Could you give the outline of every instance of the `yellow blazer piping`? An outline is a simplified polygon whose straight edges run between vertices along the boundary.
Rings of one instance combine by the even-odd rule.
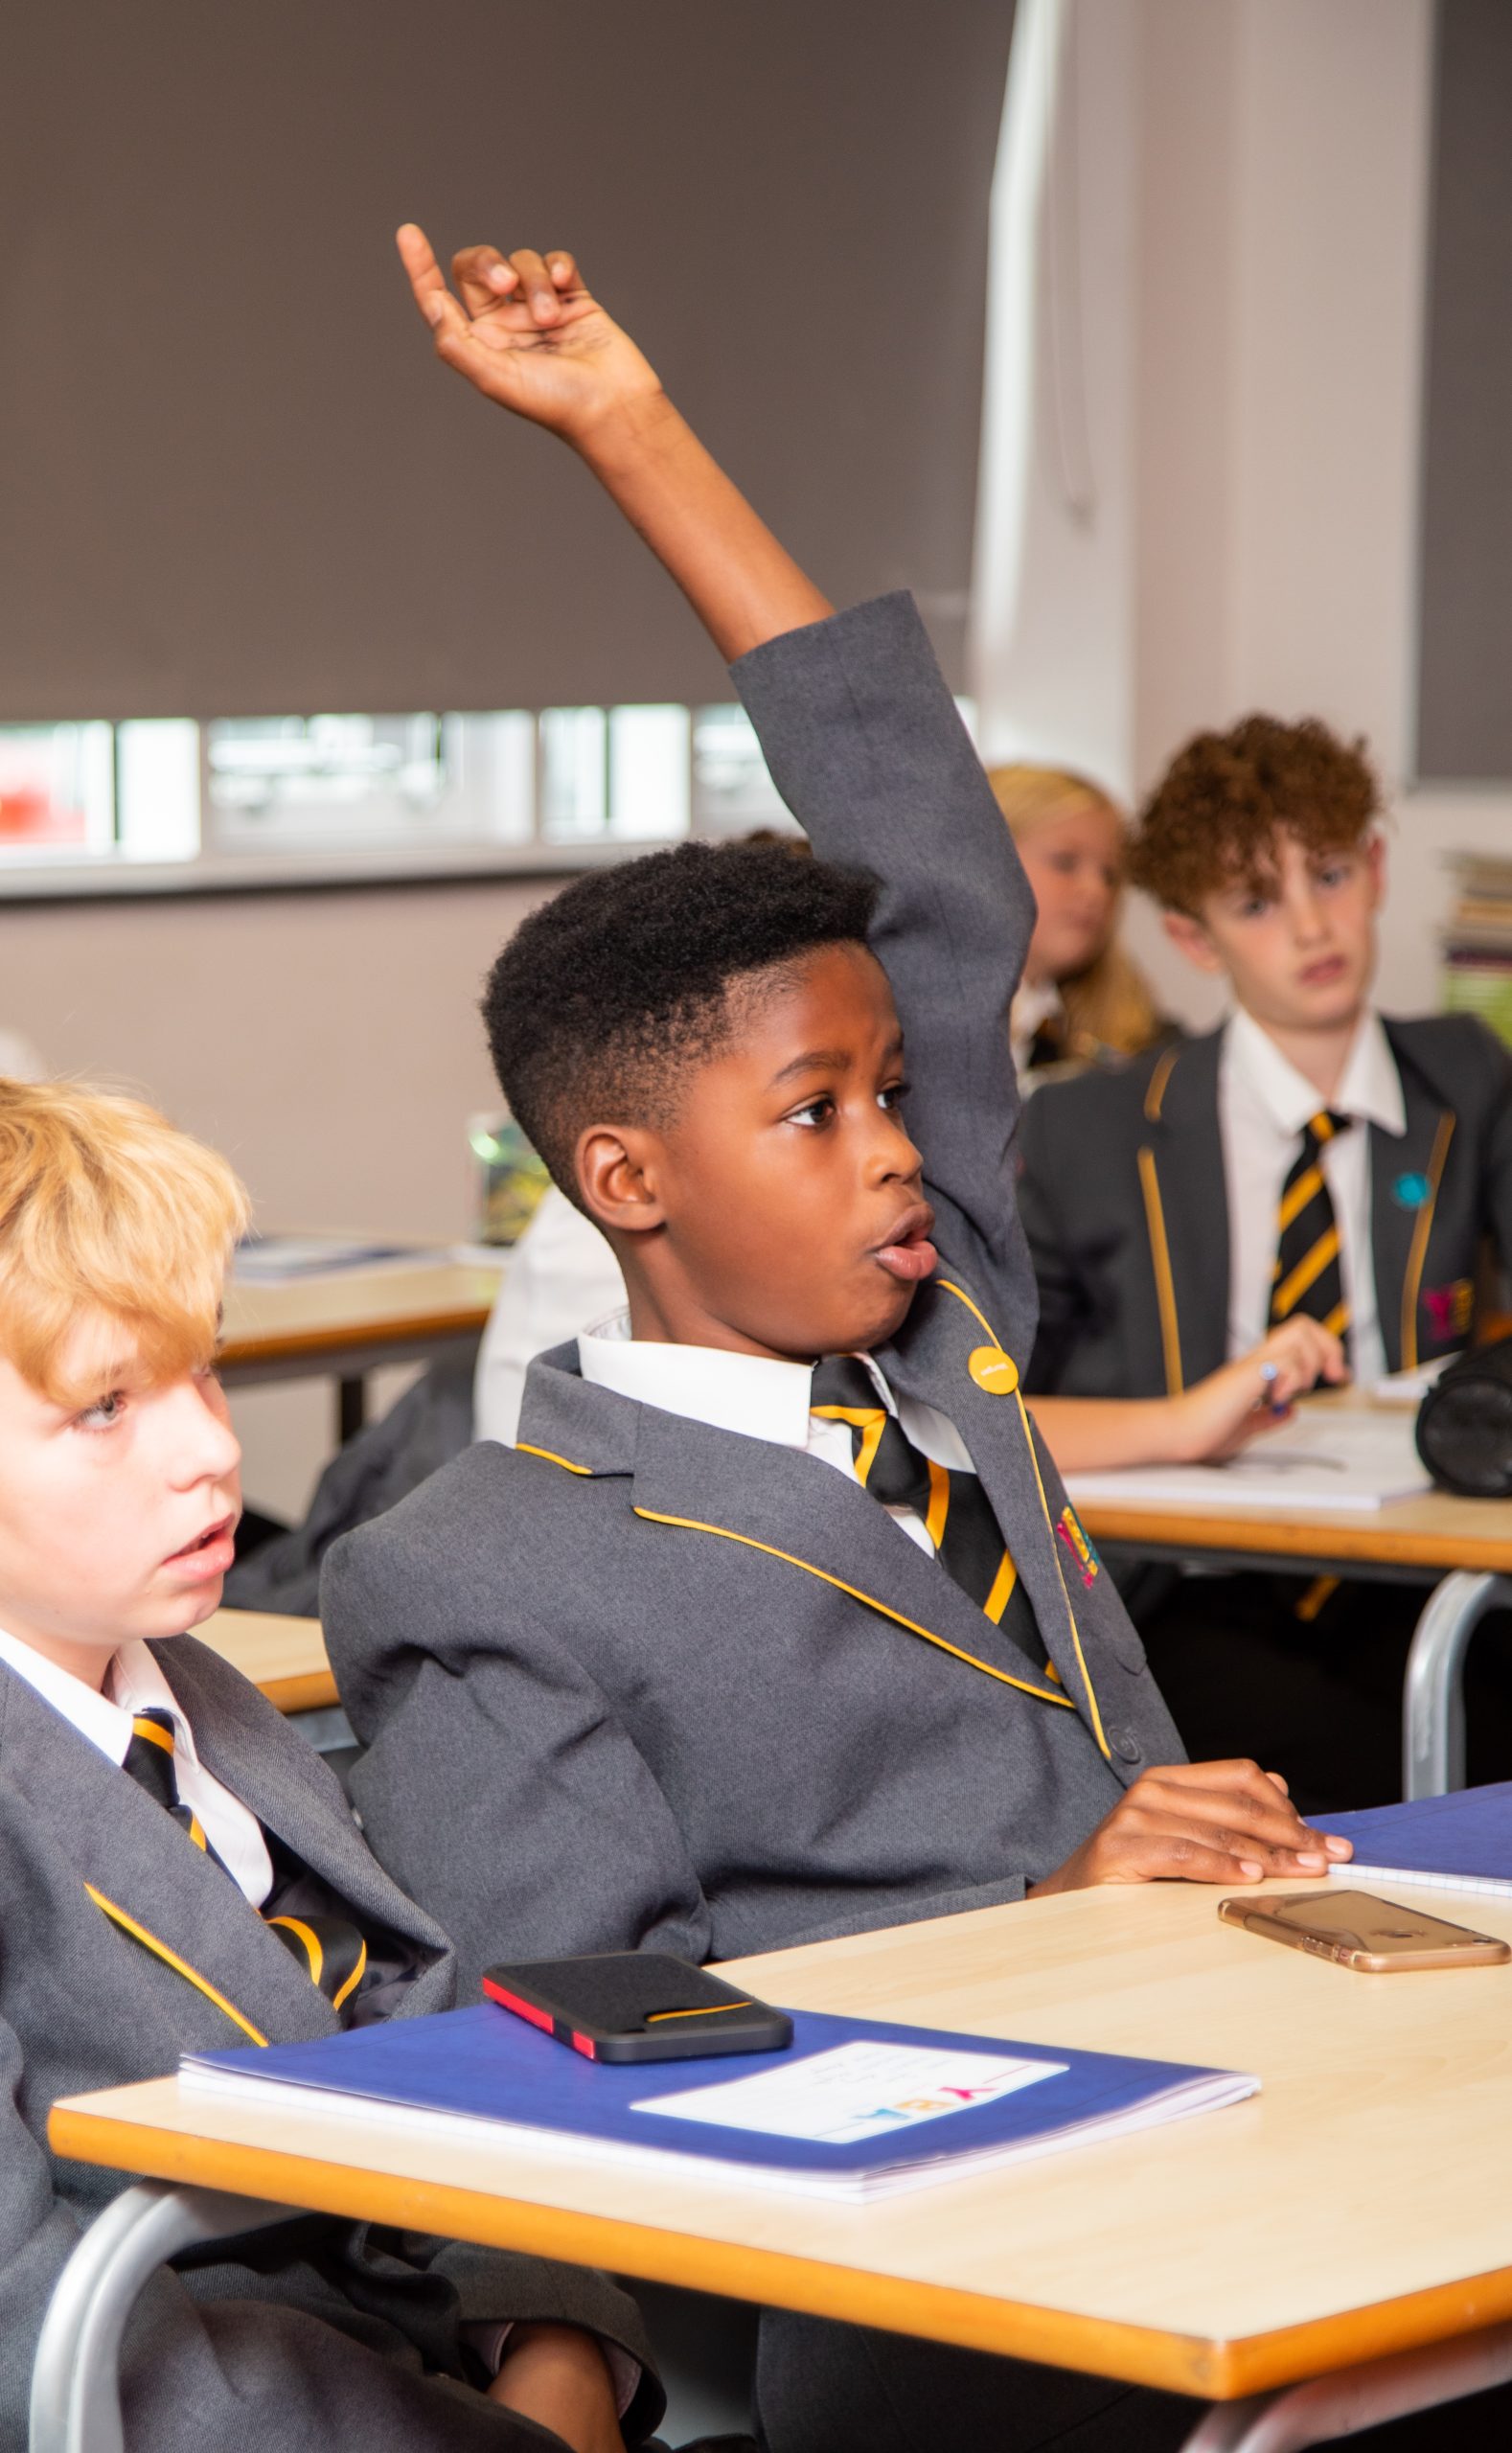
[[[1111,1760],[1111,1751],[1101,1723],[1100,1710],[1085,1658],[1071,1604],[1056,1556],[1056,1574],[1066,1615],[1071,1640],[1088,1704],[1095,1741],[1105,1757]],[[1054,1551],[1055,1537],[1036,1452],[1032,1429],[1021,1391],[1016,1381],[1014,1393],[1034,1473],[1042,1511]],[[960,1300],[973,1315],[999,1353],[1007,1353],[999,1338],[973,1299],[955,1283],[940,1279],[935,1283]]]
[[[1152,1123],[1160,1121],[1164,1096],[1171,1073],[1180,1051],[1179,1046],[1174,1046],[1164,1053],[1154,1069],[1147,1089],[1144,1102],[1144,1114]]]
[[[220,1991],[166,1944],[87,1881],[84,1886],[89,1896],[107,1917],[207,1998],[255,2044],[265,2048],[269,2040]]]
[[[1137,1159],[1156,1280],[1163,1356],[1168,1396],[1181,1393],[1184,1386],[1180,1350],[1179,1316],[1155,1153],[1147,1144],[1138,1150]]]
[[[776,1547],[706,1521],[689,1519],[635,1505],[633,1512],[646,1521],[725,1538],[773,1557],[836,1587],[924,1640],[943,1650],[990,1678],[1019,1689],[1039,1700],[1075,1709],[1072,1700],[1012,1675],[983,1662],[839,1577]]]
[[[1455,1113],[1447,1111],[1440,1116],[1429,1167],[1430,1195],[1420,1208],[1414,1227],[1403,1290],[1401,1323],[1401,1369],[1415,1369],[1418,1362],[1417,1314],[1420,1284],[1443,1170],[1455,1123]]]
[[[520,1440],[516,1445],[521,1452],[531,1454],[552,1462],[572,1474],[586,1478],[592,1478],[593,1468],[575,1463],[555,1453]]]

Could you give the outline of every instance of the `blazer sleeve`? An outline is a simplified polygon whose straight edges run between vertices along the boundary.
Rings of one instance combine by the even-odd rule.
[[[307,2309],[250,2295],[195,2299],[178,2276],[165,2267],[149,2281],[127,2325],[120,2364],[126,2453],[203,2453],[255,2442],[261,2453],[537,2453],[544,2441],[537,2429],[458,2382],[422,2373],[418,2358],[389,2357]],[[81,2235],[80,2219],[55,2189],[53,2160],[21,2113],[25,2090],[22,2050],[13,2029],[0,2022],[0,2443],[26,2442],[32,2364],[46,2308],[58,2276]],[[520,2315],[539,2313],[539,2285],[524,2278]],[[585,2322],[605,2322],[597,2301],[584,2298]],[[611,2318],[603,2327],[616,2339],[626,2330]],[[355,2328],[363,2323],[354,2307],[344,2313]],[[578,2311],[570,2297],[563,2310],[570,2323]]]
[[[1036,917],[1031,888],[910,598],[900,592],[775,638],[731,668],[779,790],[821,858],[872,870],[882,887],[870,941],[888,974],[906,1039],[907,1129],[921,1152],[944,1254],[999,1307],[996,1325],[1018,1356],[1028,1354],[1036,1319],[1033,1278],[1016,1211],[1014,1145],[1020,1105],[1008,1043],[1008,1015]]]
[[[483,1970],[497,1960],[634,1947],[659,1948],[700,1962],[710,1954],[711,1914],[667,1799],[606,1696],[565,1644],[520,1613],[487,1571],[448,1571],[389,1517],[334,1545],[322,1578],[321,1616],[341,1697],[365,1752],[351,1777],[366,1841],[392,1878],[441,1923],[457,1948],[460,1999],[474,1998]]]

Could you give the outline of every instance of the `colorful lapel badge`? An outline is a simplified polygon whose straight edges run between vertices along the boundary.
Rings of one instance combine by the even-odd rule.
[[[1100,1571],[1100,1563],[1072,1508],[1068,1505],[1062,1511],[1057,1527],[1059,1538],[1072,1554],[1083,1585],[1089,1588]]]
[[[1421,1299],[1430,1318],[1434,1338],[1446,1340],[1468,1333],[1474,1309],[1474,1285],[1470,1278],[1461,1278],[1441,1287],[1423,1290]]]
[[[1428,1176],[1420,1170],[1409,1170],[1399,1175],[1392,1184],[1392,1196],[1399,1205],[1410,1210],[1420,1209],[1430,1198],[1432,1187]]]

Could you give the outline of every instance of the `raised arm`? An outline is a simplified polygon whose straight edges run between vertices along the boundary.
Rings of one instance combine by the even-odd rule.
[[[447,289],[424,235],[406,224],[399,245],[440,355],[488,398],[556,433],[579,452],[676,581],[734,670],[779,789],[822,856],[871,867],[883,884],[872,943],[888,972],[906,1040],[909,1132],[921,1150],[944,1255],[995,1307],[995,1328],[1026,1362],[1036,1318],[1033,1280],[1015,1216],[1012,1160],[1019,1105],[1007,1043],[1007,1013],[1033,923],[1033,901],[1010,838],[909,600],[888,597],[837,616],[697,441],[640,352],[588,293],[571,256],[471,247],[452,261],[457,296]]]

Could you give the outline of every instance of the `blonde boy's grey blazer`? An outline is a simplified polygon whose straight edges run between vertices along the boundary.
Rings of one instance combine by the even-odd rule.
[[[493,1957],[655,1942],[705,1959],[1013,1898],[1065,1859],[1143,1769],[1181,1754],[1134,1630],[1076,1521],[1017,1388],[1035,1339],[1036,1291],[1013,1199],[1018,1100],[1005,1022],[1034,916],[1027,882],[909,599],[895,595],[772,641],[734,669],[778,786],[823,857],[865,864],[882,881],[872,943],[889,974],[906,1036],[907,1126],[922,1154],[943,1262],[881,1361],[894,1388],[942,1410],[962,1433],[1033,1601],[1050,1662],[1042,1675],[859,1486],[809,1456],[641,1406],[581,1380],[571,1347],[538,1359],[528,1379],[517,1451],[475,1446],[387,1515],[333,1546],[323,1585],[323,1616],[345,1704],[369,1750],[354,1780],[372,1844],[397,1877],[448,1925],[470,1976]]]
[[[183,2052],[334,2033],[336,2015],[225,1874],[195,1847],[168,1815],[10,1669],[0,1663],[0,2447],[24,2446],[31,2360],[51,2288],[87,2221],[130,2177],[53,2157],[46,2143],[47,2113],[57,2097],[169,2074]],[[123,2379],[127,2453],[520,2453],[559,2442],[467,2387],[457,2327],[468,2319],[554,2317],[583,2324],[646,2357],[632,2303],[600,2277],[540,2262],[319,2219],[253,2236],[182,2276],[164,2271],[142,2298],[125,2342]],[[395,1935],[416,1963],[400,2014],[444,2009],[455,1999],[455,1960],[443,1932],[400,1893],[371,1857],[331,1772],[247,1682],[189,1637],[153,1647],[189,1718],[202,1760],[357,1914],[366,1931]],[[643,2415],[653,2423],[660,2392],[647,2380]]]

